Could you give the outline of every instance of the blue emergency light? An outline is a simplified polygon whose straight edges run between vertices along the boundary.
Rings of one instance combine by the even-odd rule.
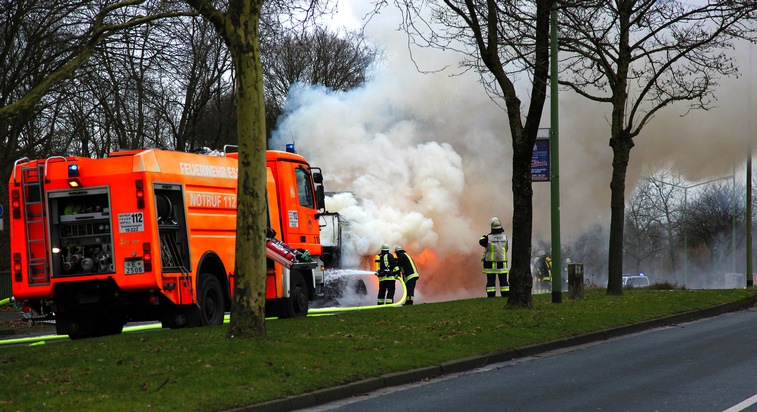
[[[71,164],[69,165],[68,166],[68,177],[71,178],[79,177],[79,169],[77,164]]]
[[[296,153],[295,148],[295,144],[293,143],[290,143],[286,144],[286,152],[292,153]]]

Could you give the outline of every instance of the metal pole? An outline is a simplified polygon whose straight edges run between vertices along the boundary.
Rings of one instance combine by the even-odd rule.
[[[683,230],[684,250],[684,282],[683,286],[686,286],[688,275],[688,232],[686,226],[688,195],[688,190],[694,188],[717,181],[725,180],[730,178],[734,180],[734,187],[735,185],[735,165],[734,167],[734,174],[727,176],[706,181],[686,186],[676,184],[663,181],[658,181],[662,184],[666,184],[684,190],[684,200],[683,215],[682,219],[684,223],[682,230]],[[732,230],[732,253],[735,257],[735,218],[734,220],[734,227]],[[734,189],[734,206],[735,204],[735,187]],[[751,167],[748,163],[748,171]],[[751,229],[748,225],[748,230],[752,230]],[[735,216],[735,210],[732,215]],[[735,268],[735,259],[733,264]],[[752,213],[748,210],[748,214]]]
[[[560,200],[559,177],[559,144],[558,139],[559,135],[558,78],[558,66],[557,62],[558,52],[557,13],[557,0],[552,5],[550,20],[551,39],[550,44],[550,67],[551,71],[550,88],[550,104],[551,122],[550,151],[551,177],[550,181],[551,195],[551,234],[553,271],[552,292],[552,303],[562,303],[562,275],[560,229]]]
[[[689,189],[697,187],[714,182],[724,180],[730,178],[735,178],[735,173],[734,175],[713,179],[684,187],[684,222],[686,222],[687,202],[687,194]],[[688,273],[688,245],[687,238],[688,240],[687,230],[684,230],[684,286],[686,285]]]
[[[746,170],[746,248],[746,278],[749,279],[752,275],[752,185],[752,97],[752,74],[749,77],[748,100],[748,111],[747,115],[748,123],[747,133],[748,147]],[[750,42],[749,49],[749,67],[751,72],[752,64],[752,45]],[[754,283],[754,278],[751,282]]]
[[[749,279],[752,275],[753,271],[752,264],[752,153],[751,136],[749,136],[750,141],[746,168],[746,220],[746,275],[746,279]],[[755,281],[752,278],[752,283]]]
[[[731,246],[732,262],[732,269],[731,273],[736,273],[736,226],[737,220],[736,216],[737,210],[736,201],[736,194],[735,192],[736,188],[735,161],[733,165],[732,184],[732,203],[733,201],[732,210],[732,242]]]
[[[688,229],[684,226],[684,287],[688,286],[687,285],[688,269],[688,234],[687,236]],[[687,196],[688,186],[684,190],[684,211],[683,216],[685,224],[687,222],[686,218],[687,210]]]

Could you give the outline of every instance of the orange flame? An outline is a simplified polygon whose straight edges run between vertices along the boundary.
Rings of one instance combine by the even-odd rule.
[[[432,249],[424,249],[415,259],[420,275],[416,288],[417,303],[426,302],[436,302],[470,298],[485,296],[485,287],[486,279],[482,272],[480,258],[476,256],[454,253],[448,253],[440,257]]]
[[[440,256],[433,250],[427,248],[415,255],[411,250],[406,251],[413,259],[419,272],[419,278],[417,282],[415,295],[417,303],[432,302],[438,302],[487,296],[485,290],[486,278],[482,271],[480,256],[468,254],[450,253]],[[371,271],[375,270],[375,255],[362,256],[361,263],[362,267]]]
[[[435,252],[430,249],[424,249],[415,259],[416,264],[424,266],[433,264],[437,262],[437,256]]]

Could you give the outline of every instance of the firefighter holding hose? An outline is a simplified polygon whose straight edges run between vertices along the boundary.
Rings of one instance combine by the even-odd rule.
[[[499,219],[495,217],[490,220],[490,226],[491,230],[489,234],[484,235],[480,238],[479,243],[485,250],[482,258],[483,266],[483,272],[487,277],[486,289],[487,297],[491,298],[496,296],[496,280],[499,279],[500,291],[501,296],[505,297],[509,295],[508,271],[507,260],[508,241],[503,228]]]
[[[390,253],[388,244],[384,243],[381,247],[381,251],[376,257],[376,274],[379,278],[378,305],[391,304],[393,303],[396,285],[395,281],[399,273],[399,269],[396,258]]]
[[[419,273],[413,260],[407,252],[403,249],[401,245],[396,245],[395,250],[396,256],[402,277],[402,279],[406,287],[407,295],[406,300],[403,306],[414,305],[414,295],[415,285],[419,277]]]

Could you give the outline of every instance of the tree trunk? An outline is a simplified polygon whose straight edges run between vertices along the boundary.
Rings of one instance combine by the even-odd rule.
[[[611,213],[610,236],[608,259],[608,279],[607,294],[612,295],[623,295],[622,282],[623,244],[625,212],[625,181],[631,149],[634,145],[630,131],[631,126],[625,127],[626,117],[626,106],[628,99],[627,85],[631,55],[629,44],[629,30],[632,2],[625,2],[619,8],[619,22],[620,26],[619,53],[616,81],[613,87],[612,106],[611,133],[610,146],[613,151],[613,169],[610,187],[611,191]]]
[[[233,27],[229,45],[236,74],[237,111],[237,124],[239,151],[239,165],[237,207],[237,226],[234,292],[231,308],[231,317],[228,332],[228,337],[257,338],[265,336],[265,291],[266,287],[265,232],[267,225],[265,134],[265,112],[262,73],[258,39],[259,15],[263,0],[231,2],[226,22]]]
[[[513,232],[512,261],[510,272],[511,289],[508,303],[509,307],[531,308],[533,279],[531,271],[531,255],[533,220],[533,192],[531,176],[531,163],[534,146],[546,97],[546,93],[549,77],[550,33],[550,16],[553,0],[537,0],[536,39],[531,97],[524,127],[520,121],[519,101],[515,96],[515,91],[510,82],[500,82],[504,87],[512,137],[513,155],[513,174],[512,181],[513,203]],[[492,71],[496,75],[503,75],[498,71]]]
[[[263,0],[229,0],[226,13],[222,13],[205,0],[184,0],[213,24],[229,49],[236,75],[237,127],[239,151],[237,209],[237,227],[234,275],[234,294],[231,305],[231,317],[228,332],[228,337],[259,338],[266,336],[265,321],[266,266],[265,237],[268,221],[268,213],[266,191],[266,145],[265,108],[259,38],[259,21]]]
[[[627,131],[620,131],[614,134],[610,141],[610,145],[613,151],[613,169],[610,187],[611,191],[611,215],[608,269],[608,282],[607,293],[611,295],[623,295],[622,282],[623,245],[625,212],[625,182],[630,153],[633,143]]]
[[[530,264],[531,256],[532,223],[533,215],[532,198],[533,192],[531,178],[531,156],[535,138],[529,139],[522,130],[518,132],[513,130],[513,175],[512,179],[513,211],[512,259],[509,277],[510,281],[510,293],[507,304],[509,307],[532,308],[532,291],[533,281]]]

